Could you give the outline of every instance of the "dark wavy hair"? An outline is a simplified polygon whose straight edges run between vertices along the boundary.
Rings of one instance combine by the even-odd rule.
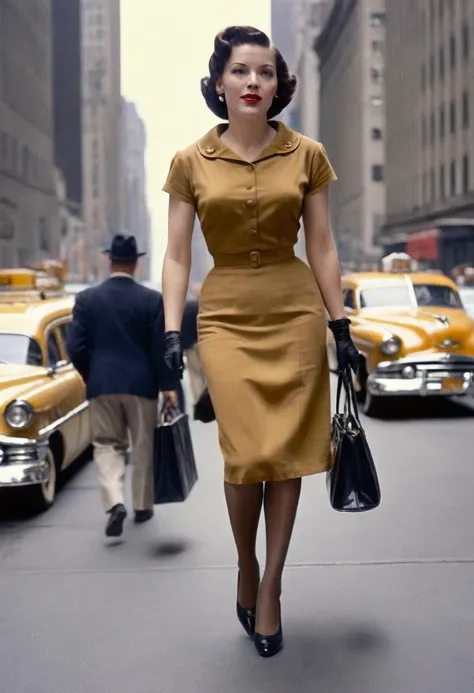
[[[275,56],[277,79],[278,83],[276,96],[266,116],[271,119],[277,115],[291,102],[296,88],[297,80],[296,76],[290,74],[288,66],[279,50],[272,46],[269,38],[264,32],[249,26],[230,26],[216,36],[214,43],[214,51],[209,61],[209,76],[201,79],[201,91],[208,106],[213,113],[221,119],[228,120],[228,111],[226,103],[219,100],[216,88],[217,80],[221,78],[234,46],[254,44],[273,49]]]

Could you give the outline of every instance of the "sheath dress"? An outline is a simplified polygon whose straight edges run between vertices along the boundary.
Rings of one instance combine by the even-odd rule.
[[[220,445],[224,460],[224,478],[228,483],[241,484],[285,480],[326,471],[330,464],[330,396],[326,341],[326,314],[318,285],[310,268],[294,254],[305,197],[320,191],[337,178],[321,144],[290,129],[280,122],[271,121],[277,133],[270,145],[250,164],[225,146],[220,136],[227,125],[217,125],[204,138],[174,155],[163,191],[195,207],[208,248],[215,261],[201,288],[198,322],[200,354],[217,420]]]

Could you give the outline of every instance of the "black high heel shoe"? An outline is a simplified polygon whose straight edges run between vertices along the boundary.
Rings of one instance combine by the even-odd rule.
[[[256,611],[255,607],[251,609],[241,606],[237,597],[236,607],[236,611],[238,619],[247,634],[250,638],[254,638],[255,627]],[[237,592],[239,592],[240,578],[240,570],[238,574],[238,579]]]
[[[263,657],[271,657],[277,654],[283,648],[283,638],[281,618],[281,605],[279,600],[279,627],[276,633],[272,635],[262,635],[256,632],[254,634],[254,644],[258,654]]]

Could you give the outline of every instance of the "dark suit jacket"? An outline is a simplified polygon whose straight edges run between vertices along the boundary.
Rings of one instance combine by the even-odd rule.
[[[70,358],[86,383],[88,399],[108,394],[128,394],[153,399],[157,397],[159,390],[177,390],[177,380],[163,362],[164,313],[161,294],[137,283],[131,278],[118,276],[110,278],[98,286],[87,289],[77,295],[73,315],[73,319],[68,344]]]

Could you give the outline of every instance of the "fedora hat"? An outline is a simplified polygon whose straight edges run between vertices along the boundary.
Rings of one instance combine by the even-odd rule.
[[[128,235],[116,234],[112,240],[111,247],[103,251],[112,261],[132,262],[145,255],[147,253],[137,251],[137,245],[135,237],[132,235]]]

